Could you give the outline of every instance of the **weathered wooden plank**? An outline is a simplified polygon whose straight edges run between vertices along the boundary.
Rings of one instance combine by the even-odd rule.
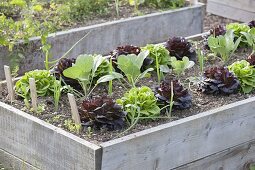
[[[152,169],[163,170],[175,168],[188,163],[205,157],[223,150],[240,144],[255,139],[255,116],[254,112],[255,106],[255,97],[244,100],[209,111],[186,118],[172,122],[152,128],[114,140],[100,144],[103,148],[102,166],[102,170],[114,170],[118,169],[127,170],[139,170],[144,169],[148,170]]]
[[[250,141],[231,148],[225,149],[225,150],[215,154],[208,156],[207,157],[191,163],[182,166],[175,169],[174,170],[203,170],[250,170],[249,167],[252,163],[255,163],[255,140]]]
[[[208,1],[224,5],[231,7],[232,7],[243,10],[243,11],[254,12],[255,12],[255,0],[210,0]]]
[[[61,169],[62,170],[68,170],[72,169],[79,170],[98,170],[101,166],[101,148],[98,146],[69,133],[32,116],[1,102],[0,103],[0,149],[3,149],[7,151],[11,154],[40,169],[55,170]]]
[[[1,164],[6,168],[8,168],[8,170],[39,170],[38,168],[34,167],[31,165],[25,162],[25,161],[18,158],[1,149],[0,150],[0,164]]]
[[[253,12],[244,10],[237,8],[229,6],[230,5],[223,4],[209,0],[208,0],[207,5],[207,12],[217,15],[221,16],[235,20],[241,21],[244,22],[248,22],[255,19],[255,11],[253,8]]]
[[[68,97],[70,105],[71,106],[72,118],[76,124],[81,125],[81,121],[80,116],[78,110],[78,109],[74,95],[70,93],[68,93]]]

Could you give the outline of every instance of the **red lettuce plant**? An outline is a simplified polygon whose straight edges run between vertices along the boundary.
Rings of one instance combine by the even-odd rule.
[[[211,28],[209,32],[210,32],[210,35],[214,35],[216,37],[220,35],[224,35],[226,32],[226,28],[225,27],[221,25],[218,25],[216,26],[212,28]]]
[[[199,83],[199,90],[207,94],[220,94],[218,93],[227,94],[231,94],[237,92],[240,86],[240,83],[235,75],[231,72],[225,67],[214,67],[207,69],[204,73],[204,80]]]
[[[186,40],[185,38],[181,37],[173,37],[168,40],[165,45],[166,49],[170,52],[170,56],[174,56],[179,60],[183,60],[181,59],[185,56],[189,58],[189,60],[195,61],[196,57],[196,52],[194,48],[193,49],[191,43]]]
[[[105,96],[101,97],[97,97],[92,99],[84,100],[81,107],[81,112],[80,112],[82,124],[86,126],[91,126],[98,129],[102,128],[106,128],[109,130],[114,130],[123,128],[125,124],[125,120],[126,112],[123,111],[121,106],[115,103],[112,98],[109,98]]]
[[[178,109],[186,109],[191,107],[192,103],[192,98],[187,89],[183,89],[185,88],[180,84],[178,80],[173,80],[173,94],[174,92],[173,99],[174,103],[173,104],[173,108]],[[170,104],[171,92],[171,81],[162,81],[159,87],[156,88],[157,92],[156,96],[158,100],[159,103],[163,103],[164,105],[169,104]]]
[[[255,54],[251,54],[247,59],[247,60],[250,64],[251,66],[255,66]]]
[[[248,25],[250,28],[254,28],[255,26],[255,20],[253,20],[249,22]]]
[[[72,86],[73,87],[80,87],[78,81],[74,79],[68,78],[63,75],[63,71],[67,69],[68,68],[72,67],[73,63],[74,65],[76,60],[75,58],[67,59],[69,58],[61,58],[58,62],[53,69],[52,71],[51,69],[51,73],[53,73],[56,77],[58,80],[61,76],[62,78],[62,80],[67,84]]]

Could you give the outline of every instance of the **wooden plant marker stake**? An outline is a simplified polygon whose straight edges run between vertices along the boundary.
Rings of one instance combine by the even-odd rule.
[[[11,74],[10,67],[6,65],[4,65],[4,69],[6,80],[8,92],[8,98],[12,103],[15,97],[14,94],[15,94],[14,92],[14,88]]]
[[[71,108],[72,118],[74,120],[75,124],[80,125],[81,123],[80,116],[78,112],[78,108],[76,103],[74,95],[70,93],[68,93],[68,97]]]
[[[32,103],[32,107],[35,113],[36,111],[37,113],[37,94],[35,80],[34,78],[29,78],[29,81],[30,91]]]

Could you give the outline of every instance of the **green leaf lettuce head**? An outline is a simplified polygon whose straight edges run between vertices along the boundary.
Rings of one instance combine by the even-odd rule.
[[[226,29],[228,30],[232,30],[234,31],[234,35],[237,37],[240,37],[241,36],[241,32],[249,32],[247,31],[251,28],[249,26],[245,24],[235,23],[231,23],[227,25],[226,24]]]
[[[240,42],[239,46],[242,47],[247,45],[245,41],[247,41],[244,39],[246,38],[242,36],[242,33],[247,33],[249,31],[250,27],[246,24],[242,23],[243,24],[237,23],[231,23],[227,25],[226,24],[226,29],[229,30],[233,30],[235,36],[235,40],[238,40],[236,39],[241,38],[241,42]]]
[[[255,68],[249,64],[249,62],[245,60],[240,60],[242,61],[237,61],[233,63],[233,64],[228,67],[230,71],[232,71],[238,79],[240,82],[242,91],[245,93],[249,93],[254,90],[255,86]]]
[[[29,82],[29,78],[33,78],[35,79],[37,94],[39,96],[46,96],[53,95],[54,93],[54,84],[56,80],[55,77],[51,76],[49,71],[45,70],[36,70],[25,73],[25,75],[21,77],[21,79],[16,82],[15,86],[15,90],[18,95],[25,99],[29,99],[30,97],[30,91]]]
[[[135,118],[139,117],[139,109],[140,111],[140,117],[145,117],[152,118],[160,115],[160,109],[157,105],[157,100],[153,92],[150,88],[146,86],[141,86],[143,87],[135,88],[137,87],[132,88],[129,92],[125,93],[124,96],[116,101],[118,104],[122,105],[127,114],[128,119],[131,120]],[[135,107],[135,111],[133,110]]]
[[[234,37],[234,35],[233,30],[228,30],[224,36],[220,35],[218,37],[210,36],[208,39],[208,44],[210,48],[211,51],[216,55],[220,55],[221,59],[226,63],[237,48],[241,40],[241,37],[239,37],[235,42]]]
[[[158,57],[158,64],[161,65],[170,65],[170,58],[169,51],[163,46],[165,45],[159,44],[149,44],[142,48],[142,51],[147,50],[149,51],[149,56],[147,56],[154,60],[153,64],[155,69],[156,67],[156,57]]]

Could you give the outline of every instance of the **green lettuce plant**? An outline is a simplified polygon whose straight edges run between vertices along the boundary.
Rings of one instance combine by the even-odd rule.
[[[241,32],[241,33],[245,38],[244,43],[245,43],[249,44],[247,45],[251,47],[254,52],[255,50],[255,28],[252,28],[250,29],[246,32]]]
[[[156,68],[158,79],[159,84],[164,75],[162,74],[170,72],[168,65],[170,65],[170,58],[169,51],[163,46],[165,45],[159,44],[149,44],[141,49],[144,50],[142,51],[147,50],[149,51],[149,55],[148,57],[154,60],[152,64],[153,64],[154,68]]]
[[[176,57],[171,57],[171,65],[174,73],[175,73],[179,78],[181,74],[184,74],[185,70],[190,68],[194,66],[195,63],[192,61],[190,61],[188,57],[183,57],[182,60],[177,60]]]
[[[84,92],[84,96],[87,98],[99,83],[107,82],[116,78],[120,78],[124,77],[120,74],[115,72],[109,73],[109,62],[101,55],[89,55],[85,54],[77,57],[75,64],[68,68],[63,71],[63,75],[66,77],[78,80]],[[94,86],[93,87],[93,83],[96,78],[97,80]]]
[[[247,32],[250,28],[249,26],[245,24],[235,23],[229,23],[231,24],[227,24],[226,27],[227,30],[232,30],[234,31],[234,35],[237,37],[240,37],[241,36],[241,32]]]
[[[228,30],[225,35],[220,35],[216,37],[212,36],[211,35],[208,39],[208,44],[210,48],[211,51],[216,55],[220,55],[220,58],[224,61],[225,65],[229,60],[230,58],[237,48],[241,40],[241,37],[239,37],[235,42],[234,39],[234,31],[232,30]]]
[[[46,70],[36,70],[25,73],[25,75],[21,77],[21,79],[16,82],[15,86],[15,90],[17,94],[23,98],[27,106],[28,106],[28,100],[30,99],[30,95],[29,78],[34,78],[35,80],[36,88],[37,92],[37,96],[46,96],[53,95],[54,93],[54,86],[55,86],[57,79],[56,81],[55,77],[51,76],[50,72]]]
[[[157,100],[153,92],[150,88],[146,86],[141,86],[143,87],[136,87],[132,88],[129,92],[125,93],[123,97],[121,99],[117,99],[116,102],[122,106],[127,113],[127,118],[131,126],[135,124],[136,124],[139,119],[148,118],[152,119],[160,115],[160,109],[157,105]]]
[[[249,64],[249,62],[245,60],[240,60],[242,61],[237,61],[232,64],[233,65],[228,66],[228,69],[232,72],[233,72],[240,82],[242,91],[245,93],[249,93],[254,90],[255,86],[255,68]]]
[[[229,30],[233,30],[234,32],[235,40],[238,40],[236,39],[241,38],[240,43],[237,45],[240,47],[246,46],[247,45],[245,41],[247,41],[244,39],[246,38],[242,36],[242,35],[243,32],[247,33],[248,32],[250,28],[247,24],[241,23],[229,23],[231,24],[226,25],[226,29]]]
[[[153,71],[153,68],[149,68],[143,72],[140,71],[143,64],[144,59],[148,56],[149,52],[150,51],[143,51],[137,55],[133,54],[125,55],[120,55],[118,58],[117,63],[118,67],[125,75],[127,77],[128,83],[135,87],[136,83],[141,79],[145,77],[148,73],[148,72]]]

